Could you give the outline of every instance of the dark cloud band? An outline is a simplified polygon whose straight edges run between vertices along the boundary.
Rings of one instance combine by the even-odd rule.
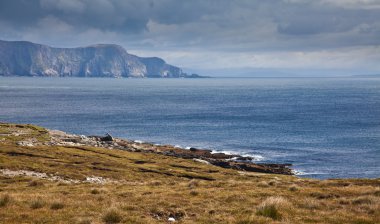
[[[57,46],[75,46],[97,42],[111,42],[121,44],[128,48],[143,50],[203,51],[238,52],[289,52],[300,51],[307,52],[329,50],[335,50],[339,48],[375,47],[380,45],[380,2],[352,0],[343,1],[323,0],[212,0],[57,0],[1,0],[0,5],[0,39],[21,39],[39,42]]]

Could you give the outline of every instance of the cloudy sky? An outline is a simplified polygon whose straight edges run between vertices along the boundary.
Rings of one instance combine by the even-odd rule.
[[[123,46],[131,53],[141,56],[160,56],[170,63],[191,70],[222,75],[229,73],[247,75],[258,71],[265,75],[271,72],[297,73],[318,75],[361,74],[380,73],[380,0],[0,0],[0,40],[26,40],[58,47],[73,47],[89,45],[97,43],[115,43]]]

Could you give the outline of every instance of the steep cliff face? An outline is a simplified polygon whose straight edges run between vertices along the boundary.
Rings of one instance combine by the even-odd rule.
[[[0,75],[5,76],[58,76],[87,77],[183,77],[182,69],[165,63],[165,61],[159,58],[143,58],[130,54],[123,48],[117,45],[110,45],[106,44],[75,48],[53,48],[48,46],[22,41],[0,41]]]
[[[182,77],[185,75],[184,74],[180,68],[166,64],[165,61],[160,58],[154,57],[150,57],[152,58],[141,58],[141,60],[144,64],[146,66],[147,72],[150,76],[151,77],[166,77],[175,78]]]

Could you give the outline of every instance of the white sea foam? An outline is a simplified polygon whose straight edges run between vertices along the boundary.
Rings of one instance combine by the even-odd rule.
[[[145,142],[141,140],[140,140],[134,140],[135,143],[140,143],[141,144]]]
[[[253,161],[260,161],[264,160],[264,157],[262,155],[254,154],[246,152],[242,152],[226,150],[213,150],[212,153],[223,153],[227,155],[237,155],[245,157],[252,157],[253,159]],[[237,156],[236,158],[232,158],[232,160],[237,160]]]
[[[326,174],[328,173],[320,172],[306,172],[301,170],[293,169],[293,173],[298,176],[302,176],[315,175],[321,175]]]

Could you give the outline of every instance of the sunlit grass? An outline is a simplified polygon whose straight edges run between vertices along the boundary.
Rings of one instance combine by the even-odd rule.
[[[170,217],[175,219],[177,223],[328,223],[380,223],[380,180],[359,179],[335,180],[327,180],[323,181],[279,175],[248,173],[242,175],[237,171],[220,168],[188,160],[147,153],[140,153],[89,147],[62,147],[54,146],[22,147],[13,142],[8,139],[0,143],[0,169],[32,171],[62,178],[63,181],[32,176],[5,176],[0,174],[0,216],[5,223],[13,224],[19,223],[167,223]],[[6,130],[2,126],[2,132],[10,132],[16,128],[21,133],[31,133],[36,130],[28,126],[17,126],[8,125]],[[104,177],[111,182],[101,184],[85,182],[86,177]],[[136,163],[136,161],[150,161],[146,163]],[[36,134],[40,134],[41,129],[37,128]],[[80,181],[75,183],[67,180]]]

